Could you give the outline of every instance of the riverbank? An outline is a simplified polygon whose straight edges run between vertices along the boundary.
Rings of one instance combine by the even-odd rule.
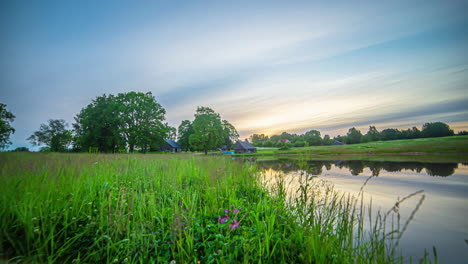
[[[382,141],[348,145],[317,146],[293,148],[286,150],[280,150],[276,148],[259,148],[258,153],[238,154],[234,156],[257,156],[280,155],[298,155],[313,156],[317,158],[322,158],[326,159],[335,158],[341,158],[346,155],[347,158],[364,159],[376,159],[384,155],[386,160],[400,156],[404,156],[409,159],[437,159],[437,157],[444,158],[443,156],[449,156],[450,161],[454,161],[453,157],[460,162],[468,162],[468,136],[453,136],[451,137],[432,138],[410,139],[404,140]]]
[[[173,263],[311,263],[400,263],[405,261],[397,252],[396,244],[399,230],[385,230],[381,220],[374,220],[373,229],[364,231],[367,215],[356,197],[344,196],[331,187],[307,177],[302,178],[304,185],[295,201],[288,201],[285,183],[279,179],[269,189],[260,179],[256,167],[233,161],[222,156],[158,155],[134,155],[11,153],[0,153],[0,172],[1,244],[0,259],[30,263]]]

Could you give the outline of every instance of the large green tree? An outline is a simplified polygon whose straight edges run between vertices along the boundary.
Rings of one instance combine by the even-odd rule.
[[[351,144],[361,143],[362,133],[354,127],[352,128],[350,128],[347,134],[347,139],[346,143]]]
[[[222,131],[224,144],[225,144],[228,150],[229,150],[233,147],[235,143],[238,139],[239,137],[239,135],[237,131],[233,125],[226,120],[222,120]]]
[[[151,148],[156,150],[159,145],[164,143],[164,138],[167,136],[169,129],[167,125],[162,122],[165,120],[165,110],[156,100],[151,93],[145,93],[130,92],[118,94],[116,98],[119,104],[122,124],[121,131],[124,135],[130,152],[134,151],[135,147],[139,147],[143,153]]]
[[[454,135],[454,131],[445,123],[441,122],[436,122],[434,123],[425,123],[422,128],[422,133],[424,137],[437,137],[452,136]]]
[[[308,141],[309,146],[318,146],[323,144],[323,141],[321,137],[321,133],[319,131],[315,130],[309,130],[304,134],[304,138],[307,143]]]
[[[215,112],[215,111],[208,107],[198,107],[195,114],[195,118],[192,124],[194,134],[190,135],[189,140],[190,146],[194,149],[204,151],[206,155],[209,150],[214,149],[223,143],[223,128],[221,119],[219,114]]]
[[[165,111],[152,95],[151,93],[129,92],[127,93],[121,93],[116,96],[111,95],[107,96],[105,95],[98,97],[94,100],[77,115],[74,126],[77,144],[81,149],[86,150],[90,147],[95,147],[102,152],[113,152],[127,147],[131,153],[137,148],[146,153],[149,149],[157,149],[160,144],[164,143],[164,139],[170,130],[167,124],[163,123],[164,119]]]
[[[91,103],[81,110],[79,114],[75,118],[75,122],[73,125],[75,136],[75,148],[82,150],[87,151],[91,148],[97,148],[99,152],[115,152],[119,149],[125,148],[125,140],[123,136],[120,132],[121,124],[120,108],[116,100],[115,96],[111,95],[107,96],[105,94],[94,99]]]
[[[369,142],[376,141],[380,140],[380,134],[378,130],[377,130],[375,126],[369,126],[369,129],[367,133],[362,137],[361,141],[364,142]]]
[[[72,137],[71,131],[67,129],[68,125],[63,119],[57,120],[50,119],[47,124],[41,124],[39,130],[34,132],[28,139],[33,145],[46,145],[50,150],[55,152],[66,151],[71,143]]]
[[[10,123],[14,121],[15,117],[12,113],[6,110],[6,105],[0,103],[0,149],[4,149],[7,145],[11,144],[10,140],[9,139],[11,134],[15,132],[15,129],[12,127]]]
[[[192,123],[188,120],[183,120],[179,126],[178,129],[178,143],[184,151],[189,151],[190,149],[190,144],[189,139],[190,135],[194,134],[194,129],[193,131]]]

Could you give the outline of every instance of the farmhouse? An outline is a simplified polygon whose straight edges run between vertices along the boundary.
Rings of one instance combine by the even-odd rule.
[[[242,141],[237,141],[233,148],[235,153],[237,154],[244,153],[256,153],[256,147],[255,147],[248,142]]]
[[[166,143],[160,146],[160,151],[178,152],[181,152],[182,150],[181,146],[179,144],[172,140],[166,139],[164,139]]]
[[[336,140],[332,142],[331,145],[346,145],[344,143],[337,140]]]

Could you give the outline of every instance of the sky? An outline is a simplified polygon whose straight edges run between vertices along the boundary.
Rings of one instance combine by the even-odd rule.
[[[11,138],[11,149],[22,146],[32,147],[26,139],[49,119],[64,119],[71,125],[74,116],[97,96],[134,91],[151,92],[166,110],[166,122],[177,128],[182,120],[192,120],[197,106],[209,106],[234,125],[243,139],[254,133],[276,134],[284,131],[299,134],[314,129],[333,136],[346,134],[349,128],[355,127],[365,133],[371,124],[378,129],[420,127],[427,122],[446,122],[457,131],[468,129],[468,1],[179,1],[16,1],[0,0],[0,101],[17,117],[12,124],[16,131]]]

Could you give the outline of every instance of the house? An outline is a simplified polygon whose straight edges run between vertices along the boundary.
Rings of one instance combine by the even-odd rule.
[[[166,143],[160,146],[159,150],[162,151],[166,151],[175,153],[176,152],[181,152],[182,150],[181,146],[179,144],[172,140],[166,139],[164,139]]]
[[[256,153],[256,147],[255,147],[248,142],[242,141],[237,141],[234,146],[233,148],[235,153],[237,154],[246,153]]]
[[[344,143],[337,140],[336,140],[332,142],[331,145],[346,145]]]

